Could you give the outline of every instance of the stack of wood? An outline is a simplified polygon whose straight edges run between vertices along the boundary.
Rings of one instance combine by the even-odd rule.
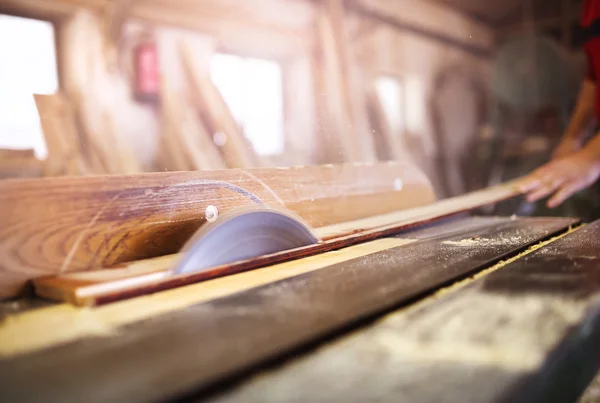
[[[113,79],[108,72],[104,37],[101,21],[92,14],[83,12],[73,17],[65,26],[61,32],[63,43],[68,44],[62,50],[64,88],[62,92],[51,95],[34,95],[48,151],[45,172],[46,176],[102,174],[132,174],[142,172],[141,165],[135,157],[131,148],[116,131],[113,118],[118,102],[113,105],[102,98],[102,94],[115,93]]]
[[[0,179],[23,177],[37,177],[42,176],[42,169],[43,171],[42,161],[38,160],[36,157],[33,149],[0,149]]]

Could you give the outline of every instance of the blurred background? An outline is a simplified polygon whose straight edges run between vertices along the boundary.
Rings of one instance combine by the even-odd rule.
[[[582,0],[42,0],[4,0],[0,2],[0,178],[110,174],[320,164],[325,163],[412,160],[430,177],[439,198],[454,196],[523,175],[547,160],[566,126],[585,69],[580,22]],[[585,219],[597,218],[600,193],[596,187],[579,194],[555,212],[519,201],[496,206],[493,214],[576,215]]]

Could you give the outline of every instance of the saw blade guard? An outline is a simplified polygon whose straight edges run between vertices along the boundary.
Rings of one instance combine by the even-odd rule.
[[[286,211],[263,207],[233,209],[220,216],[213,222],[206,223],[189,239],[182,249],[183,256],[174,269],[174,274],[186,274],[200,272],[215,267],[314,244],[320,241],[309,226],[300,218]]]

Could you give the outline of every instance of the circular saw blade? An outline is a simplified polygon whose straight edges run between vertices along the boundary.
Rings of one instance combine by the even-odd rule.
[[[183,255],[174,270],[174,274],[182,274],[200,272],[215,267],[282,251],[318,243],[319,239],[308,226],[299,219],[286,212],[267,208],[244,208],[230,211],[220,216],[215,222],[204,224],[190,239],[182,249]]]

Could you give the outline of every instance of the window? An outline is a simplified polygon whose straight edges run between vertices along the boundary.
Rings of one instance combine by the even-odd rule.
[[[58,88],[54,28],[51,23],[43,21],[4,15],[0,15],[0,39],[0,63],[0,148],[34,149],[39,158],[45,157],[46,149],[33,96],[34,93],[43,94],[51,94],[56,92]]]
[[[225,54],[216,54],[211,63],[211,76],[236,120],[241,127],[245,135],[253,145],[258,154],[267,156],[281,154],[284,150],[285,144],[283,122],[283,107],[282,74],[281,67],[278,63],[267,60],[248,58]]]
[[[405,131],[404,98],[403,88],[398,80],[394,78],[386,76],[382,76],[377,79],[375,83],[376,89],[378,95],[394,136],[401,137]]]

